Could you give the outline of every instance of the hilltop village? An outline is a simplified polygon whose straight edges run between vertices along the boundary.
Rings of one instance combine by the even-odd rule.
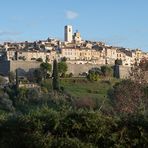
[[[70,72],[75,73],[74,68],[72,69],[73,66],[77,66],[81,65],[80,68],[81,70],[81,67],[87,67],[86,65],[92,65],[92,67],[96,67],[98,65],[113,65],[115,64],[115,60],[121,60],[122,62],[123,67],[131,67],[136,64],[139,64],[142,59],[148,59],[148,53],[146,53],[139,49],[132,50],[127,48],[110,46],[102,42],[91,41],[82,39],[80,32],[76,31],[77,32],[73,33],[73,29],[71,25],[68,25],[64,27],[64,41],[61,41],[57,39],[53,39],[49,38],[46,40],[42,40],[31,42],[28,41],[16,43],[6,42],[1,45],[0,46],[0,74],[4,76],[7,76],[9,72],[14,71],[17,69],[20,69],[24,71],[28,71],[31,69],[38,68],[41,62],[45,62],[45,61],[51,64],[52,64],[54,59],[57,59],[57,61],[61,61],[64,58],[69,67]],[[88,70],[84,68],[84,70],[79,72],[84,72]]]
[[[124,48],[109,46],[102,42],[96,42],[83,40],[77,30],[73,35],[72,26],[65,26],[64,31],[65,42],[55,39],[50,39],[32,42],[10,43],[5,43],[1,45],[0,60],[0,147],[3,148],[57,148],[95,148],[99,147],[104,148],[118,147],[137,148],[148,148],[148,54],[139,49],[132,50]]]

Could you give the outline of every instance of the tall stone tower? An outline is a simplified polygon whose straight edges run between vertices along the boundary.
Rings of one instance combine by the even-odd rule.
[[[70,25],[66,25],[64,28],[64,33],[65,41],[68,42],[72,42],[73,38],[72,30],[72,26]]]

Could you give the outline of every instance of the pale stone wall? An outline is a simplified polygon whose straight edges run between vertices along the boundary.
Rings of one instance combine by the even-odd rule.
[[[40,62],[32,61],[2,61],[4,62],[0,62],[0,74],[6,76],[12,71],[12,72],[16,72],[15,71],[17,68],[20,75],[26,75],[24,74],[30,70],[34,70],[33,69],[39,68],[41,63]]]
[[[32,68],[39,68],[41,63],[42,62],[32,61],[11,61],[10,64],[10,71],[13,71],[19,68],[21,69],[25,69],[23,70],[27,71]]]
[[[128,79],[130,77],[131,67],[120,65],[116,65],[114,68],[114,73],[115,77],[122,79]]]
[[[79,76],[80,73],[87,72],[92,68],[97,67],[99,68],[101,65],[91,64],[66,64],[68,65],[68,69],[67,73],[73,73],[74,76]]]
[[[6,76],[12,71],[15,72],[16,69],[18,69],[19,75],[25,75],[27,71],[33,70],[37,68],[39,68],[41,63],[40,62],[32,61],[2,61],[4,62],[0,62],[0,74]],[[67,73],[74,73],[72,74],[76,77],[80,75],[78,74],[82,74],[83,72],[87,72],[91,69],[96,67],[98,68],[102,66],[98,64],[73,64],[67,63],[68,67],[68,69]],[[119,78],[124,79],[129,77],[129,73],[131,69],[130,67],[120,66],[116,66],[115,69],[115,76]]]

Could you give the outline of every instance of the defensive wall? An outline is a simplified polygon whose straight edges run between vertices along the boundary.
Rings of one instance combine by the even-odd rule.
[[[33,70],[37,68],[39,68],[41,63],[36,61],[1,61],[0,64],[0,74],[4,76],[8,76],[9,72],[15,72],[16,69],[18,69],[18,74],[22,76],[26,74],[26,72]],[[98,67],[97,68],[101,67],[101,65],[91,64],[73,64],[67,63],[68,67],[68,69],[67,73],[71,73],[75,76],[77,77],[78,76],[84,72],[87,72],[92,68]],[[115,66],[114,69],[115,73],[114,74],[117,78],[121,78],[124,79],[129,77],[129,73],[131,68],[130,67],[120,66]]]
[[[36,61],[30,61],[32,62],[28,61],[1,61],[0,64],[0,74],[6,76],[8,76],[9,72],[15,72],[16,69],[18,69],[18,71],[19,75],[23,76],[24,74],[25,76],[26,72],[33,70],[37,68],[39,68],[41,63]]]

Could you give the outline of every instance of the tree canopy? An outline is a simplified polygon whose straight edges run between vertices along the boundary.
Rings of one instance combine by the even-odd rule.
[[[111,67],[107,66],[101,66],[101,70],[104,76],[108,77],[109,76],[113,76],[113,69]]]
[[[47,78],[47,74],[50,72],[51,72],[52,67],[51,64],[47,63],[48,62],[44,62],[40,64],[40,67],[43,72],[43,76],[45,80]]]
[[[67,62],[62,62],[64,61],[58,63],[58,69],[60,74],[64,74],[63,73],[65,74],[67,71],[68,67],[66,63]]]

